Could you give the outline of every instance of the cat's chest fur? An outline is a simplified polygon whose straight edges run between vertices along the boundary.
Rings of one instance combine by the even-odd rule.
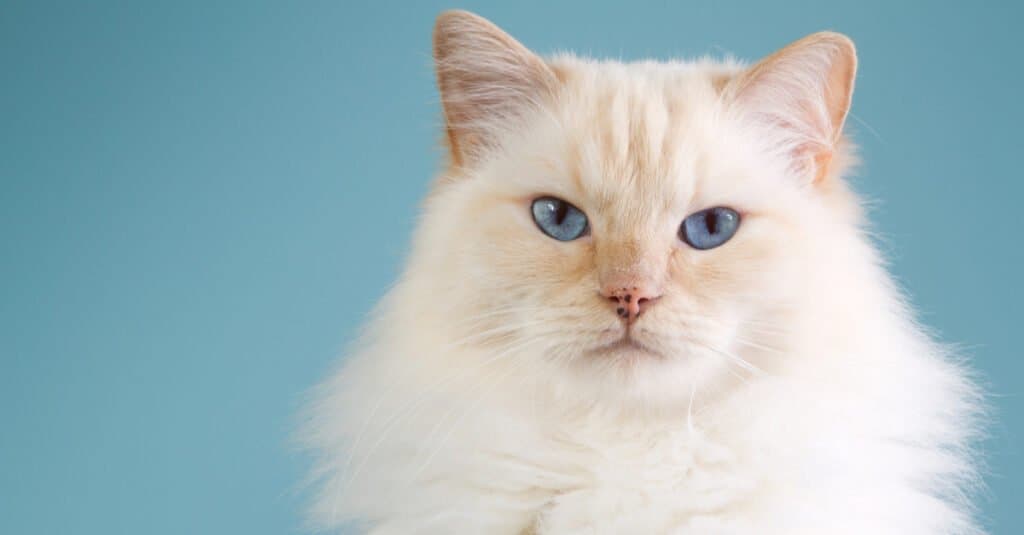
[[[653,421],[600,414],[577,414],[539,421],[526,411],[493,409],[486,412],[489,417],[463,423],[469,431],[432,458],[439,463],[427,469],[423,492],[449,492],[453,498],[464,494],[471,518],[479,515],[481,532],[574,533],[712,533],[749,531],[752,522],[765,522],[764,511],[777,509],[779,501],[801,500],[806,507],[816,499],[811,489],[823,489],[846,476],[820,469],[829,464],[825,459],[836,454],[826,446],[836,440],[816,440],[814,445],[785,447],[777,435],[757,441],[758,428],[735,432],[742,420],[733,418],[733,425],[708,431],[695,426],[691,416],[685,413]],[[821,507],[827,507],[827,496],[822,496]]]
[[[745,448],[732,447],[701,431],[691,428],[681,419],[674,425],[664,423],[648,426],[627,424],[617,428],[580,430],[572,444],[577,455],[589,458],[586,465],[576,467],[576,477],[583,483],[577,487],[551,488],[551,497],[538,514],[534,530],[539,533],[565,533],[590,532],[622,533],[629,532],[668,533],[702,521],[702,517],[712,517],[724,509],[734,508],[752,498],[759,484],[751,468],[756,462]]]
[[[789,381],[768,381],[761,391],[767,401],[760,403],[748,396],[722,403],[716,410],[691,414],[686,411],[653,419],[584,411],[547,412],[534,402],[512,406],[477,397],[475,410],[460,419],[457,427],[433,434],[436,418],[459,413],[460,401],[429,408],[396,435],[427,438],[406,445],[408,464],[400,469],[396,456],[376,471],[415,474],[409,484],[392,488],[402,511],[421,505],[424,514],[409,517],[417,533],[434,533],[423,518],[440,518],[437,534],[459,527],[462,532],[555,534],[570,533],[818,533],[826,525],[831,533],[914,533],[896,528],[895,519],[884,518],[888,500],[907,494],[900,471],[872,461],[877,457],[908,454],[862,425],[834,418],[840,411],[852,418],[850,406],[807,402],[801,395],[784,402],[781,392],[794,388]],[[518,389],[508,389],[509,396],[496,395],[500,399],[513,398]]]

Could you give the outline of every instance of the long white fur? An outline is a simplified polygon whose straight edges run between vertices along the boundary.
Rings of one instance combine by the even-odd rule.
[[[980,534],[969,500],[978,481],[970,447],[976,436],[979,397],[964,368],[919,328],[864,230],[857,201],[836,176],[826,193],[795,180],[783,146],[791,132],[771,140],[749,122],[757,115],[728,107],[714,81],[742,69],[733,63],[619,64],[562,56],[549,63],[570,80],[550,104],[531,100],[518,117],[478,124],[501,141],[475,167],[455,170],[458,179],[440,184],[427,201],[405,274],[376,310],[360,345],[315,392],[302,438],[315,454],[317,491],[310,518],[322,529],[351,527],[377,534],[438,533],[537,533]],[[539,194],[578,195],[561,172],[579,166],[594,207],[589,210],[597,243],[605,216],[627,222],[645,241],[659,237],[660,213],[680,219],[703,202],[730,202],[770,216],[745,222],[716,275],[728,283],[693,282],[715,288],[704,309],[682,298],[649,320],[670,357],[660,362],[602,362],[586,354],[596,335],[592,324],[619,321],[592,299],[594,275],[584,272],[565,286],[555,280],[584,252],[569,253],[531,226],[527,208],[504,200]],[[627,132],[641,128],[652,160],[667,146],[672,154],[656,167],[637,166]],[[592,137],[597,117],[611,128],[602,142]],[[793,80],[810,87],[816,84],[812,68]],[[467,63],[459,68],[494,68],[495,55],[484,55],[486,65]],[[664,103],[678,103],[685,111],[670,115]],[[849,160],[848,149],[837,149],[837,162]]]

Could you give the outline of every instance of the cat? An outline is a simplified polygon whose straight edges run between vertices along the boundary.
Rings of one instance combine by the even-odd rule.
[[[983,399],[966,366],[919,328],[868,235],[861,203],[842,178],[855,162],[855,148],[842,129],[851,105],[857,62],[852,40],[830,31],[808,35],[751,66],[730,61],[620,63],[561,55],[543,60],[486,19],[461,11],[441,13],[434,29],[435,66],[444,113],[447,162],[427,197],[405,272],[377,308],[357,348],[312,395],[301,436],[315,457],[316,494],[310,515],[319,528],[386,534],[606,534],[980,534],[970,500],[980,481],[974,451]]]

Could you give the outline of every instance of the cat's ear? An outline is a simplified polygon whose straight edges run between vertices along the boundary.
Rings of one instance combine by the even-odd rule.
[[[455,165],[469,164],[483,151],[495,145],[501,129],[531,106],[537,106],[553,92],[558,79],[544,61],[489,21],[471,13],[457,10],[442,13],[435,22],[433,45],[437,79],[444,110],[449,147]]]
[[[760,134],[776,150],[790,158],[792,171],[809,182],[818,182],[829,175],[829,169],[851,102],[857,63],[855,46],[847,36],[831,32],[821,32],[810,35],[791,44],[764,59],[742,73],[728,85],[727,94],[740,109],[743,116],[762,128]]]

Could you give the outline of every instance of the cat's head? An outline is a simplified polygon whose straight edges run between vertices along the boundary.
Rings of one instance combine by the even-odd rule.
[[[791,310],[807,298],[804,282],[828,260],[821,246],[835,229],[854,225],[856,208],[837,175],[849,155],[841,133],[850,103],[856,65],[854,46],[844,35],[823,32],[802,39],[748,68],[731,62],[663,63],[596,62],[565,56],[542,60],[488,21],[466,12],[447,12],[438,19],[434,39],[437,74],[445,115],[449,165],[432,192],[417,240],[413,276],[424,278],[430,313],[443,319],[450,337],[544,374],[554,383],[594,388],[594,393],[652,402],[689,397],[695,388],[750,373],[784,342]]]

